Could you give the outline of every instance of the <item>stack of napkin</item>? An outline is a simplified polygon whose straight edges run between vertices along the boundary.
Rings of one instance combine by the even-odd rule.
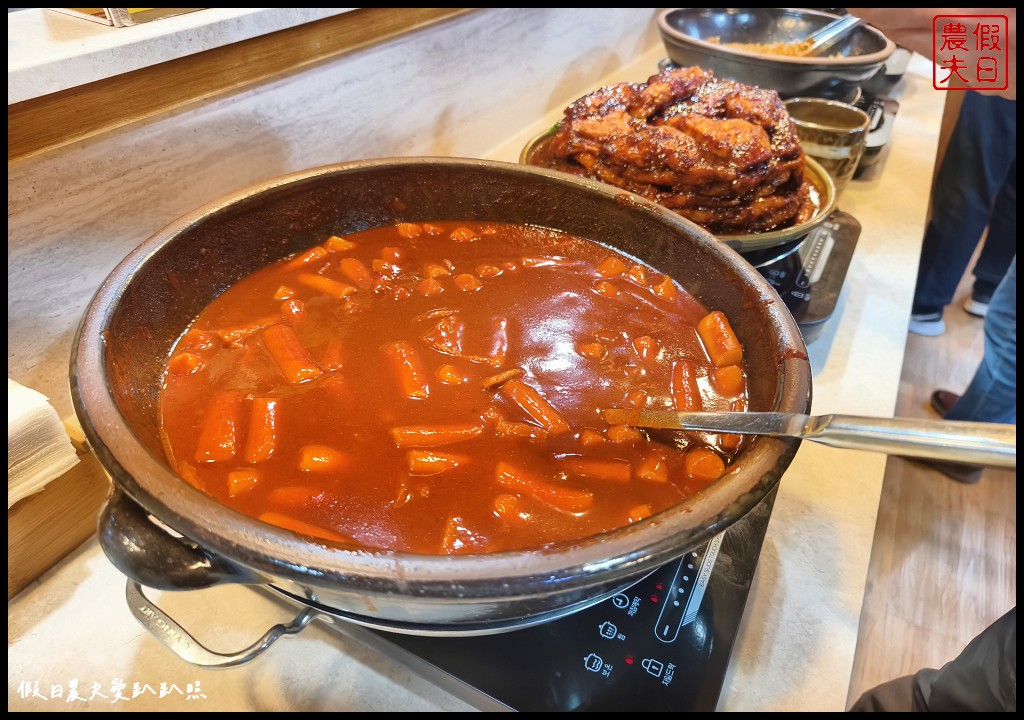
[[[9,379],[8,384],[8,509],[23,498],[41,490],[47,483],[65,473],[79,461],[76,451],[58,415],[45,396],[34,390],[25,387]]]

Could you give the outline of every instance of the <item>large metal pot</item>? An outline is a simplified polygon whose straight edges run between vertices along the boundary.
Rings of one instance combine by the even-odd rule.
[[[115,490],[100,519],[100,541],[109,559],[131,579],[152,587],[181,590],[231,582],[267,585],[301,603],[372,625],[411,632],[485,633],[530,624],[591,605],[666,562],[702,544],[748,512],[776,485],[797,450],[797,440],[756,438],[720,480],[699,495],[644,522],[576,542],[529,551],[472,556],[432,556],[340,549],[256,520],[225,507],[176,477],[166,463],[160,437],[157,406],[163,363],[173,343],[206,304],[235,281],[261,267],[336,234],[404,221],[471,219],[527,223],[565,230],[621,249],[671,275],[709,307],[726,312],[745,348],[751,409],[805,412],[809,408],[810,373],[803,342],[793,319],[772,288],[739,255],[701,229],[664,208],[605,185],[538,168],[477,160],[410,158],[347,163],[300,172],[234,194],[173,222],[137,248],[110,274],[89,305],[76,337],[70,371],[75,408],[101,461],[113,477]]]

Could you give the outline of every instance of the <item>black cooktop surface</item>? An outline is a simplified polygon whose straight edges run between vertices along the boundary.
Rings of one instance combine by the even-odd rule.
[[[338,622],[335,627],[398,660],[468,703],[487,710],[506,709],[525,711],[710,711],[715,710],[775,496],[774,489],[758,506],[710,543],[664,566],[625,591],[590,608],[537,626],[494,635],[449,638],[402,635]]]

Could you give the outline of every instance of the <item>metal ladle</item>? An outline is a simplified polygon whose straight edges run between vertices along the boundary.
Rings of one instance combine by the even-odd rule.
[[[678,412],[666,410],[639,410],[609,409],[602,412],[608,423],[651,428],[800,438],[835,447],[881,452],[894,455],[933,459],[959,463],[1016,468],[1016,425],[927,419],[867,417],[837,414],[816,416],[787,413],[763,412]]]
[[[808,36],[803,42],[811,40],[811,45],[803,52],[802,57],[816,57],[825,53],[863,22],[860,18],[850,15],[846,15],[831,22]]]

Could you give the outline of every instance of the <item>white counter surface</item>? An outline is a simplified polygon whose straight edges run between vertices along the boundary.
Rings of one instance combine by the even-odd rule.
[[[78,86],[160,63],[342,13],[353,8],[204,8],[195,12],[128,27],[116,28],[42,8],[30,8],[8,14],[8,105]]]
[[[469,706],[383,656],[316,623],[297,637],[284,640],[252,665],[220,672],[198,670],[175,658],[130,617],[124,598],[124,581],[92,540],[9,603],[9,709],[244,710],[465,710]],[[845,710],[885,459],[882,455],[839,450],[805,443],[782,481],[721,698],[720,710]],[[861,221],[863,229],[836,311],[824,333],[808,347],[814,373],[813,411],[891,416],[895,405],[943,102],[942,93],[931,89],[929,64],[916,56],[904,83],[894,133],[879,167],[847,188],[840,206]],[[182,594],[154,593],[161,603],[215,650],[235,650],[292,613],[251,589],[230,587]],[[607,75],[607,82],[645,79],[663,54],[661,47],[652,47]],[[485,157],[515,161],[525,140],[557,119],[556,112],[492,149]],[[90,700],[67,700],[73,680],[79,695],[103,694]]]

